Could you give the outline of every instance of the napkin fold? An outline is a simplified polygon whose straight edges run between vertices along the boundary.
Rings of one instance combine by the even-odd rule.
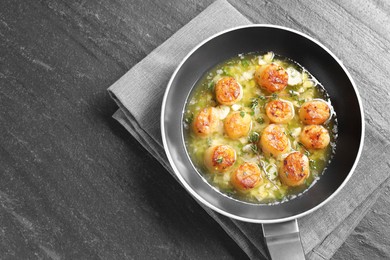
[[[251,24],[251,22],[224,0],[218,0],[212,4],[131,69],[107,90],[118,105],[120,109],[112,116],[119,122],[140,142],[147,151],[151,154],[176,178],[165,155],[162,144],[159,119],[162,100],[167,84],[173,72],[187,53],[203,40],[223,30],[242,25]],[[380,193],[380,188],[387,183],[389,165],[386,157],[390,150],[389,140],[385,139],[372,125],[367,124],[366,129],[365,144],[360,161],[352,177],[345,187],[328,203],[317,211],[302,218],[298,221],[301,232],[301,237],[304,250],[309,259],[329,259],[341,245],[370,208]],[[261,225],[242,222],[228,218],[201,205],[208,212],[248,255],[252,259],[267,259],[266,249],[262,236]]]

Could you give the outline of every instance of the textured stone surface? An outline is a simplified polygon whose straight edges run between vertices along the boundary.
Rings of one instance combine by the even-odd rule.
[[[85,259],[179,259],[204,259],[211,256],[220,259],[245,259],[243,252],[163,169],[120,125],[110,117],[117,108],[105,90],[130,68],[213,1],[119,1],[42,1],[2,0],[0,4],[0,132],[0,254],[2,258]],[[298,1],[240,1],[232,0],[231,4],[255,22],[270,23],[285,25],[322,38],[329,33],[329,40],[323,43],[330,47],[346,43],[348,52],[335,54],[352,67],[368,66],[364,75],[352,69],[353,76],[360,83],[379,90],[375,98],[363,96],[366,106],[389,102],[389,94],[380,92],[382,84],[387,84],[386,75],[390,66],[389,51],[390,34],[389,19],[390,7],[387,1],[344,1],[317,3]],[[389,187],[337,253],[335,259],[365,259],[390,258],[389,249]],[[389,125],[390,111],[375,111],[367,116],[368,122],[389,139],[389,131],[382,127]],[[342,28],[341,23],[349,23],[350,30],[343,33],[357,40],[351,43],[342,35],[336,35]],[[370,53],[370,55],[356,55],[356,53]]]
[[[363,219],[351,234],[341,248],[334,254],[334,259],[390,259],[390,234],[389,236],[390,228],[389,224],[390,222],[390,188],[388,184],[384,189],[382,194],[373,206],[371,210]]]

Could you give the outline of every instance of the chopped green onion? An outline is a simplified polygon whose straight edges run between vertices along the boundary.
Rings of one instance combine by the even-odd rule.
[[[263,124],[264,123],[264,119],[261,117],[257,118],[256,120],[259,124]]]
[[[210,81],[207,86],[207,89],[211,91],[214,91],[214,87],[215,85],[214,81]]]

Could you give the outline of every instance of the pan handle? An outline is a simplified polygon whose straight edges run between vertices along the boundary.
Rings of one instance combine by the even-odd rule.
[[[262,224],[263,233],[268,249],[271,259],[279,260],[283,260],[287,259],[292,260],[304,260],[305,256],[302,245],[299,230],[298,224],[296,219],[286,222],[281,223],[269,224]]]

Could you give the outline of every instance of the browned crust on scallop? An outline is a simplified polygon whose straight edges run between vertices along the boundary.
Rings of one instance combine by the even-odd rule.
[[[286,88],[286,87],[288,83],[288,74],[286,70],[282,67],[276,64],[273,63],[268,65],[262,65],[266,67],[260,67],[255,73],[255,79],[258,84],[263,88],[269,91],[270,92],[278,92]]]
[[[239,84],[233,77],[224,77],[218,81],[215,87],[216,97],[217,101],[221,104],[229,105],[236,102],[242,94],[241,86]]]
[[[232,176],[232,183],[237,189],[242,190],[249,190],[254,188],[260,184],[262,180],[260,168],[255,164],[253,163],[245,163],[240,165],[235,171]]]
[[[279,177],[283,183],[289,186],[296,186],[301,185],[310,174],[309,165],[309,161],[307,157],[303,154],[299,152],[293,152],[288,155],[283,161],[280,173],[279,172]]]

